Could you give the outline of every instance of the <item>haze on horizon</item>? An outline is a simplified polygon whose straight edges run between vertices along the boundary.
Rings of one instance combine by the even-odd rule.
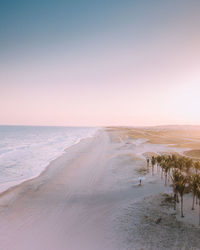
[[[118,125],[132,126],[145,125],[178,124],[200,124],[199,108],[200,102],[200,0],[169,0],[165,1],[155,0],[87,0],[83,1],[79,0],[60,1],[46,0],[25,1],[3,0],[0,5],[0,124],[49,125],[73,125],[80,126],[85,125],[95,126]]]

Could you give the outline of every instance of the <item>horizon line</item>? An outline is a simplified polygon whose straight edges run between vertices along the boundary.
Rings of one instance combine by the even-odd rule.
[[[148,125],[105,125],[101,126],[97,125],[39,125],[27,124],[29,125],[23,124],[0,124],[0,127],[4,126],[25,127],[99,127],[103,128],[116,127],[149,127],[165,127],[180,126],[185,127],[183,126],[192,127],[200,127],[200,124],[177,124],[171,123],[173,124],[166,124]]]

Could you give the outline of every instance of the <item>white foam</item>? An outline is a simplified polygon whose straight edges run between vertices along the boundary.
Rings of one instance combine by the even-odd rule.
[[[54,160],[62,154],[65,149],[77,143],[82,139],[88,137],[93,136],[97,130],[97,128],[73,127],[37,127],[15,126],[0,126],[0,193],[11,187],[16,185],[26,180],[37,176],[46,168],[50,161]]]

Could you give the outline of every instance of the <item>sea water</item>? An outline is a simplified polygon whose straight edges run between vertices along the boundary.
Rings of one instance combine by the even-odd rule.
[[[51,161],[55,159],[63,153],[65,149],[77,143],[83,138],[94,136],[98,128],[82,127],[53,127],[31,126],[0,126],[0,193],[11,187],[16,185],[28,179],[38,176],[48,165]]]

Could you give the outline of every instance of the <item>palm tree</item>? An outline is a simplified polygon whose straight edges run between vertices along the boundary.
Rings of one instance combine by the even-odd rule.
[[[160,168],[160,165],[162,161],[162,156],[158,155],[156,158],[157,164]],[[159,169],[159,168],[158,167],[158,169]]]
[[[163,167],[165,175],[165,186],[167,186],[167,181],[168,173],[170,169],[170,163],[167,161],[163,163]]]
[[[172,154],[171,159],[174,163],[177,161],[177,156],[174,154]]]
[[[200,184],[197,189],[197,190],[196,194],[199,200],[199,227],[200,225]]]
[[[152,157],[151,161],[152,165],[152,175],[153,173],[153,168],[156,162],[160,167],[165,174],[165,185],[167,185],[167,178],[171,177],[172,184],[174,195],[174,210],[176,210],[176,203],[178,202],[178,198],[180,195],[181,203],[181,217],[184,217],[183,210],[183,198],[186,191],[187,190],[191,190],[189,191],[193,193],[192,211],[194,208],[195,196],[199,201],[199,226],[200,224],[200,161],[195,162],[191,159],[186,157],[178,157],[175,155],[168,156],[164,155],[160,155],[162,156]],[[162,179],[162,175],[161,173],[161,177]]]
[[[171,171],[174,167],[175,164],[173,158],[173,154],[171,157],[170,155],[167,159],[167,163],[168,167],[167,166],[168,170],[167,174],[168,176],[168,183],[170,180],[170,175]]]
[[[188,158],[185,158],[185,164],[184,165],[186,166],[184,166],[186,174],[189,175],[190,171],[193,166],[193,160]]]
[[[174,169],[171,176],[172,184],[174,195],[174,210],[176,210],[176,204],[178,200],[178,188],[179,174],[180,174],[179,170],[175,169]]]
[[[194,166],[196,174],[200,172],[200,161],[196,161],[194,164]],[[196,204],[198,204],[198,199],[196,196]]]
[[[176,163],[175,168],[179,169],[181,172],[183,170],[185,163],[184,157],[179,157]]]
[[[188,183],[188,177],[183,174],[180,171],[177,177],[178,177],[177,188],[177,190],[181,198],[181,217],[184,217],[183,212],[183,198],[185,191],[185,189]]]
[[[154,168],[156,161],[154,156],[153,155],[151,159],[152,169],[152,175],[154,175]]]
[[[147,161],[147,170],[149,173],[149,163],[150,161],[148,157],[146,161]]]
[[[194,164],[194,166],[196,174],[200,171],[200,161],[196,161]]]
[[[194,206],[196,194],[197,192],[198,186],[200,183],[200,175],[196,174],[191,176],[190,175],[190,180],[191,190],[193,195],[192,210],[194,210]]]
[[[166,158],[163,154],[161,157],[160,168],[161,166],[161,179],[163,179],[164,166],[165,164]]]

